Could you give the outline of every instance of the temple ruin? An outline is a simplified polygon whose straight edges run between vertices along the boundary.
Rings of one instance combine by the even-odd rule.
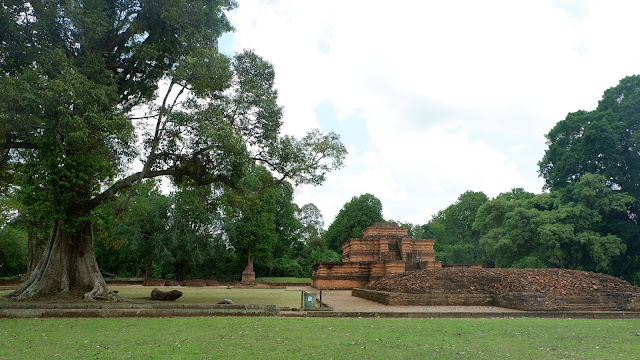
[[[433,247],[434,239],[415,239],[408,237],[408,228],[403,228],[394,223],[377,223],[363,230],[363,238],[351,239],[343,244],[342,262],[320,262],[313,267],[312,286],[318,289],[346,289],[361,288],[387,275],[392,275],[414,270],[438,268],[442,267],[442,263],[435,260],[436,255]]]
[[[482,267],[478,264],[443,264],[435,259],[434,240],[413,239],[408,236],[408,230],[393,223],[378,223],[363,230],[363,238],[352,239],[343,244],[342,262],[322,262],[313,266],[312,286],[318,289],[352,289],[352,295],[387,305],[441,306],[496,306],[527,311],[629,311],[640,312],[640,292],[638,288],[620,279],[606,275],[566,269],[468,269]],[[400,276],[394,276],[378,281],[385,276],[406,273]],[[449,271],[450,267],[468,268]]]

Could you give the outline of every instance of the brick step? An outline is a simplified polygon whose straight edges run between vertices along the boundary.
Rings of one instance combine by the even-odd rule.
[[[573,304],[570,305],[557,306],[557,311],[618,311],[620,310],[617,305],[597,304]]]

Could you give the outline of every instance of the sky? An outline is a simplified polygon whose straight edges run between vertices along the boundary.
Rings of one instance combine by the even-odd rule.
[[[228,14],[236,30],[220,39],[220,50],[230,53],[251,49],[274,65],[280,104],[284,107],[283,133],[301,136],[312,128],[338,133],[349,152],[343,168],[329,174],[323,185],[297,187],[294,200],[300,206],[312,202],[322,211],[326,228],[351,197],[370,193],[382,201],[384,219],[423,224],[467,190],[483,192],[491,197],[518,187],[534,193],[541,193],[544,182],[538,175],[538,163],[547,148],[544,135],[570,112],[595,109],[604,91],[626,76],[640,73],[640,47],[637,42],[640,1],[602,0],[470,0],[466,1],[288,0],[238,0],[239,7]]]

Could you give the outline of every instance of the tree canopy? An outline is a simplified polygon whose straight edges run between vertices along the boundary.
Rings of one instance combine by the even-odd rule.
[[[565,119],[557,123],[546,136],[548,148],[539,164],[541,176],[546,180],[546,188],[560,190],[578,181],[588,173],[604,175],[611,188],[621,190],[640,200],[640,136],[640,74],[623,78],[617,86],[606,90],[596,109],[592,111],[580,111],[569,113]]]
[[[438,212],[423,228],[423,237],[432,238],[436,240],[434,245],[437,255],[437,260],[447,263],[482,263],[482,254],[479,250],[479,246],[480,233],[472,228],[472,226],[479,208],[489,200],[483,192],[466,191],[465,193],[461,194],[456,202],[445,209]]]
[[[548,148],[539,164],[540,174],[545,180],[547,189],[559,191],[568,196],[575,196],[578,192],[584,195],[590,193],[594,200],[600,193],[625,194],[634,199],[623,211],[612,211],[604,214],[602,230],[603,235],[612,234],[620,238],[627,249],[612,261],[610,272],[640,284],[640,227],[637,222],[640,206],[640,75],[632,75],[624,78],[615,86],[605,91],[596,109],[592,111],[578,111],[568,114],[566,118],[555,125],[547,135]],[[597,181],[603,186],[596,190],[583,184],[579,189],[574,186],[590,174],[596,174],[600,176]],[[598,203],[590,203],[589,207],[598,206]],[[590,184],[597,178],[591,177]]]
[[[597,271],[619,276],[635,283],[640,283],[640,227],[638,223],[638,208],[640,204],[640,114],[640,75],[623,78],[617,86],[606,90],[596,109],[592,111],[578,111],[569,113],[565,119],[557,123],[547,135],[548,148],[539,164],[540,174],[545,180],[547,193],[536,195],[517,188],[502,194],[493,199],[475,203],[475,212],[466,207],[460,209],[465,192],[455,204],[439,212],[423,229],[426,237],[435,237],[439,259],[449,262],[458,262],[466,258],[480,259],[485,266],[508,267],[555,267]],[[471,241],[475,236],[475,244],[465,248]]]
[[[332,223],[324,234],[325,241],[330,249],[340,254],[342,253],[342,244],[352,238],[358,238],[362,237],[362,231],[367,227],[379,222],[383,222],[382,207],[380,200],[373,195],[367,193],[353,198],[343,206]]]
[[[0,21],[4,30],[0,37],[0,92],[0,119],[1,179],[18,187],[26,208],[42,210],[42,217],[53,224],[51,243],[38,269],[12,296],[23,298],[90,287],[86,298],[112,298],[98,270],[93,250],[92,210],[107,200],[122,196],[120,213],[134,194],[128,189],[146,178],[170,176],[177,182],[201,186],[215,185],[235,189],[255,163],[274,173],[274,180],[263,187],[274,186],[288,180],[296,184],[320,184],[327,172],[340,167],[346,152],[337,135],[313,130],[300,139],[280,134],[282,109],[277,103],[273,66],[252,52],[246,50],[230,58],[218,52],[217,42],[220,35],[232,29],[224,13],[236,5],[228,0],[188,0],[143,2],[136,0],[102,1],[14,1],[0,7]],[[143,164],[142,169],[131,171],[137,159]],[[54,259],[68,259],[53,266]],[[71,275],[73,270],[83,276]]]
[[[508,200],[501,196],[489,201],[479,209],[474,225],[474,229],[484,234],[480,240],[480,247],[487,255],[488,265],[499,267],[544,267],[567,268],[591,271],[606,272],[610,270],[613,260],[625,251],[626,247],[621,238],[604,231],[604,220],[610,213],[624,211],[634,199],[626,194],[615,193],[607,188],[603,176],[590,174],[584,177],[575,186],[570,197],[558,192],[553,192],[532,197]]]
[[[307,242],[314,238],[321,236],[323,233],[324,221],[321,213],[317,206],[311,203],[304,205],[297,210],[296,215],[302,226],[300,230],[304,241]]]

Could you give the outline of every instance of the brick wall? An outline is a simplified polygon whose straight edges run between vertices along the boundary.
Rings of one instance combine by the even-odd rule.
[[[383,235],[384,236],[398,236],[403,237],[408,236],[408,228],[403,228],[394,223],[377,223],[363,230],[363,237],[370,237]]]
[[[352,289],[358,287],[363,287],[385,276],[402,273],[405,271],[405,263],[401,261],[389,261],[387,262],[374,262],[326,263],[320,263],[314,266],[314,271],[312,277],[312,286],[318,289]]]
[[[482,294],[464,294],[442,293],[416,294],[399,293],[369,290],[360,288],[352,290],[352,295],[387,305],[447,306],[495,306],[528,311],[640,311],[640,293],[605,293],[576,297],[568,296],[546,295],[539,293],[527,292],[509,293],[500,295]]]
[[[363,280],[359,280],[351,278],[347,278],[343,279],[335,278],[326,279],[318,278],[312,278],[312,286],[317,289],[322,290],[330,290],[341,289],[343,290],[357,288],[366,286],[369,281],[368,279]]]
[[[378,291],[363,289],[353,289],[351,295],[387,305],[406,305],[429,306],[492,306],[494,303],[494,296],[485,294],[451,294],[447,293],[433,294],[419,294],[397,293]]]
[[[587,296],[574,296],[546,295],[538,293],[528,292],[519,292],[503,294],[496,297],[495,305],[499,306],[522,310],[539,311],[640,311],[640,294],[636,293],[597,293]]]

